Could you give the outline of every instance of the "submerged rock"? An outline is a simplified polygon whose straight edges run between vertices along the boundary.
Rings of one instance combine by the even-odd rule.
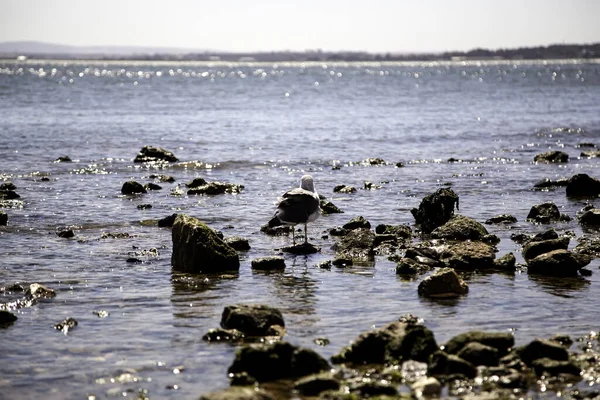
[[[57,236],[63,238],[73,238],[75,235],[73,229],[60,229],[56,231]]]
[[[6,327],[10,325],[15,322],[18,318],[17,316],[12,313],[8,311],[2,310],[0,310],[0,328]]]
[[[235,236],[231,237],[227,237],[225,238],[225,242],[236,250],[239,251],[247,251],[251,249],[248,239],[243,238]]]
[[[558,207],[554,203],[550,202],[544,203],[532,206],[531,210],[527,216],[527,220],[528,220],[540,223],[548,223],[552,221],[556,221],[560,220],[561,216]]]
[[[508,214],[503,214],[492,217],[484,222],[487,224],[510,224],[518,222],[516,217],[512,215]]]
[[[123,185],[121,189],[121,193],[127,195],[134,194],[147,193],[146,189],[143,185],[138,182],[134,181],[128,181],[123,184]]]
[[[540,255],[527,261],[528,273],[531,274],[537,274],[553,276],[576,276],[581,269],[591,262],[591,257],[582,254],[572,253],[571,251],[563,249],[558,249]]]
[[[461,215],[456,215],[443,225],[433,230],[431,233],[432,238],[455,240],[482,240],[488,233],[487,229],[480,223],[469,217]]]
[[[235,342],[243,340],[246,337],[243,333],[236,329],[212,328],[201,338],[205,341],[212,342]]]
[[[281,311],[273,307],[260,304],[239,304],[225,307],[221,319],[221,327],[225,329],[234,329],[239,331],[246,336],[267,336],[276,331],[274,326],[285,327],[284,320]]]
[[[334,193],[341,193],[345,194],[354,193],[358,190],[354,187],[341,184],[336,186],[335,186],[333,190]]]
[[[54,160],[53,162],[57,163],[64,162],[72,162],[72,160],[68,155],[66,156],[61,156]]]
[[[73,318],[70,317],[54,325],[54,329],[62,331],[65,335],[71,330],[77,326],[78,324],[77,320]]]
[[[186,272],[198,273],[221,272],[235,270],[239,270],[239,257],[236,250],[223,241],[215,231],[196,218],[188,216],[184,214],[179,214],[174,221],[172,232],[173,249],[172,258],[172,265],[175,270]]]
[[[454,191],[448,188],[441,188],[432,194],[425,196],[421,202],[418,208],[413,208],[411,212],[415,219],[416,224],[420,226],[423,232],[428,233],[449,221],[454,214],[454,207],[459,208],[459,198]]]
[[[231,194],[238,194],[244,189],[243,185],[221,182],[213,181],[215,182],[207,182],[203,185],[191,187],[186,194],[191,195],[216,195],[228,193]]]
[[[257,270],[284,270],[286,266],[285,261],[283,257],[275,256],[268,256],[264,257],[258,258],[252,261],[251,264],[252,269]]]
[[[582,157],[593,158],[600,157],[600,150],[592,150],[588,151],[584,151],[580,153],[581,158]]]
[[[134,159],[134,163],[156,162],[160,161],[167,162],[175,162],[180,161],[172,152],[162,148],[153,146],[144,146]]]
[[[20,198],[21,196],[14,191],[15,190],[6,189],[2,189],[4,190],[0,190],[0,200],[15,200]]]
[[[442,268],[424,279],[418,286],[418,294],[425,297],[446,298],[458,297],[468,293],[468,285],[458,277],[457,273],[451,268]]]
[[[567,163],[569,159],[569,155],[563,151],[551,151],[543,153],[537,154],[534,158],[534,162],[539,163]]]
[[[347,223],[342,226],[344,229],[351,230],[362,228],[365,229],[371,229],[371,225],[363,216],[359,216],[352,219]]]
[[[576,197],[583,198],[592,197],[594,198],[600,196],[600,180],[593,178],[586,174],[576,174],[569,179],[569,182],[566,187],[566,193],[567,197]]]
[[[346,235],[342,237],[341,241],[335,244],[333,248],[336,252],[337,258],[345,258],[357,262],[364,262],[373,261],[375,257],[374,245],[375,239],[375,234],[368,229],[362,228],[358,228],[351,231]]]
[[[543,189],[559,187],[563,187],[567,186],[569,182],[569,178],[560,178],[556,180],[552,180],[547,178],[540,181],[539,181],[534,185],[534,189]]]

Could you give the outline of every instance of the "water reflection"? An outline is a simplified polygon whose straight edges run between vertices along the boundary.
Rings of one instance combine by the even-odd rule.
[[[530,274],[528,277],[530,281],[538,285],[543,291],[556,296],[567,298],[575,297],[575,293],[588,289],[591,283],[588,280],[581,276],[567,277],[559,277]]]
[[[316,302],[316,292],[318,289],[318,281],[312,278],[309,272],[309,264],[308,257],[293,257],[288,263],[285,273],[279,275],[273,279],[274,293],[284,305],[286,312],[294,314],[307,315],[315,314]]]

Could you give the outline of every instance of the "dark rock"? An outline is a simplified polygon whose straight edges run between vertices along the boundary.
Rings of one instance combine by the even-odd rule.
[[[556,180],[552,180],[547,178],[537,182],[534,186],[535,189],[543,189],[557,187],[563,187],[568,185],[569,179],[567,178],[560,178]]]
[[[232,365],[228,369],[228,373],[236,373],[245,372],[259,382],[271,381],[281,379],[297,378],[325,371],[331,368],[328,362],[314,351],[294,346],[286,342],[277,342],[272,344],[247,346],[238,351]]]
[[[72,159],[68,156],[61,156],[54,160],[55,163],[66,162],[72,162]]]
[[[531,242],[547,240],[554,239],[558,239],[559,237],[555,230],[551,228],[543,232],[541,232],[535,235],[531,238]]]
[[[157,175],[153,174],[148,177],[151,179],[155,179],[159,181],[160,182],[164,182],[171,183],[175,182],[175,178],[169,175]]]
[[[374,190],[379,189],[383,186],[379,185],[376,185],[371,182],[367,181],[365,181],[363,187],[366,190]]]
[[[153,207],[152,204],[138,204],[137,207],[137,209],[142,210],[151,209]]]
[[[332,236],[337,236],[335,237],[343,236],[347,235],[349,232],[350,231],[346,229],[341,227],[334,227],[329,230],[329,234]]]
[[[551,202],[546,202],[538,205],[534,205],[527,216],[527,220],[542,223],[547,223],[552,221],[556,221],[560,220],[560,213],[557,206]]]
[[[575,252],[587,255],[596,258],[600,258],[600,237],[591,236],[584,236],[577,239],[578,243],[574,250]]]
[[[512,252],[506,254],[499,258],[494,260],[494,267],[497,269],[504,271],[510,271],[514,272],[516,268],[516,258]]]
[[[537,154],[534,158],[534,162],[539,163],[568,163],[569,157],[567,153],[560,151],[550,151],[543,153]]]
[[[239,331],[246,336],[266,336],[273,332],[272,326],[276,326],[286,327],[280,310],[273,307],[257,304],[238,304],[240,305],[226,306],[222,314],[221,323],[221,327],[225,329],[234,329]]]
[[[18,318],[17,316],[12,313],[8,311],[2,310],[0,310],[0,328],[9,326],[10,325],[15,322]]]
[[[2,211],[0,211],[0,226],[6,226],[8,223],[8,214]]]
[[[568,349],[573,343],[573,340],[568,335],[564,334],[555,334],[550,340],[554,341],[560,344],[566,348]]]
[[[392,234],[376,234],[374,242],[375,247],[379,246],[384,243],[393,245],[397,244],[397,236]]]
[[[454,375],[459,375],[468,378],[475,378],[477,371],[475,367],[467,361],[462,359],[456,355],[446,353],[442,351],[436,351],[432,356],[428,367],[427,376],[433,376],[440,377]]]
[[[330,201],[326,200],[320,200],[320,207],[323,215],[338,213],[342,213],[344,212],[340,209]]]
[[[431,354],[436,351],[438,347],[432,331],[422,325],[416,323],[396,321],[384,327],[363,333],[352,343],[346,347],[338,354],[332,357],[332,362],[337,364],[342,363],[365,364],[392,362],[412,360],[426,362]]]
[[[532,366],[534,361],[539,359],[546,358],[558,361],[567,361],[569,357],[568,351],[563,346],[556,342],[544,339],[535,339],[528,344],[517,349],[517,353],[523,362],[528,366]]]
[[[600,157],[600,150],[593,150],[589,151],[584,151],[580,153],[581,158],[582,157],[593,158]]]
[[[476,342],[471,342],[466,345],[459,351],[457,355],[461,358],[467,361],[476,366],[482,365],[487,366],[497,366],[499,362],[499,357],[498,350],[493,347],[489,346]]]
[[[232,386],[232,387],[216,392],[204,394],[200,397],[200,400],[273,400],[276,398],[262,389],[254,387]]]
[[[13,184],[15,183],[9,182],[5,182],[1,184],[0,185],[0,191],[11,190],[15,190],[17,189],[16,185]]]
[[[576,145],[578,146],[575,147],[582,148],[594,148],[597,146],[593,143],[589,142],[582,142]]]
[[[159,185],[154,183],[149,183],[145,185],[145,188],[148,190],[161,190],[163,189],[162,186]]]
[[[294,385],[294,389],[304,396],[317,396],[322,392],[330,390],[335,391],[339,389],[340,385],[339,381],[329,372],[312,375],[299,379]]]
[[[143,260],[142,260],[138,258],[133,257],[126,259],[126,262],[129,263],[143,263]]]
[[[483,242],[476,242],[467,241],[455,243],[451,245],[440,253],[440,261],[447,267],[462,270],[473,270],[477,269],[482,270],[494,268],[495,251],[493,247]]]
[[[531,238],[531,236],[523,233],[513,233],[512,235],[511,233],[510,239],[519,244],[522,244],[530,240]]]
[[[455,240],[482,240],[488,233],[485,227],[480,223],[469,217],[461,215],[456,215],[443,225],[433,230],[431,233],[432,238]]]
[[[62,238],[73,238],[75,235],[74,231],[71,229],[61,229],[56,232],[57,236],[61,237]]]
[[[332,261],[330,260],[325,260],[315,265],[315,267],[322,269],[327,269],[327,270],[331,269],[332,263]]]
[[[441,188],[432,194],[425,196],[421,202],[418,208],[413,208],[411,212],[415,219],[417,225],[419,225],[424,233],[429,233],[435,229],[449,221],[454,214],[454,207],[459,208],[459,198],[454,191],[448,188]]]
[[[508,332],[494,332],[474,331],[470,331],[458,335],[450,339],[445,345],[444,350],[449,354],[458,354],[466,346],[470,343],[478,343],[497,349],[499,357],[505,356],[514,345],[514,336]]]
[[[552,251],[560,249],[568,250],[569,241],[570,241],[568,237],[563,237],[561,238],[544,240],[534,241],[527,242],[523,247],[522,253],[525,260],[529,260],[534,258],[542,254]]]
[[[590,197],[594,198],[600,196],[600,180],[593,178],[586,174],[576,174],[570,178],[569,182],[566,188],[566,193],[567,197],[578,197],[583,198]]]
[[[405,166],[403,162],[398,162],[394,165],[398,168],[401,168]]]
[[[527,261],[528,271],[529,274],[537,274],[553,276],[576,276],[579,270],[587,265],[591,261],[591,257],[581,254],[573,253],[567,250],[561,249],[545,253]]]
[[[442,268],[424,279],[418,286],[418,294],[425,297],[445,298],[456,297],[467,294],[468,292],[468,285],[458,277],[453,268]]]
[[[359,229],[360,228],[365,229],[369,229],[371,228],[371,224],[364,217],[360,216],[359,216],[352,219],[347,223],[343,225],[343,228],[349,230]]]
[[[78,322],[73,318],[70,317],[54,325],[54,329],[62,331],[66,335],[71,329],[75,328],[78,324]]]
[[[195,177],[191,182],[187,183],[186,182],[186,187],[191,188],[195,188],[203,186],[207,184],[208,183],[205,179],[200,177]]]
[[[147,193],[147,191],[145,187],[141,184],[135,181],[128,181],[123,184],[121,191],[121,193],[126,195],[143,193]]]
[[[517,221],[516,217],[512,215],[508,214],[502,214],[493,217],[485,221],[486,224],[507,224],[516,223]]]
[[[398,225],[396,226],[392,225],[380,224],[376,226],[375,231],[376,234],[391,234],[404,239],[408,239],[412,238],[412,230],[409,226],[405,225]]]
[[[360,162],[364,165],[369,165],[373,166],[378,165],[386,165],[387,163],[383,159],[379,158],[368,158]]]
[[[176,162],[180,160],[171,152],[162,148],[153,146],[144,146],[135,158],[134,163],[155,162],[161,161],[166,162]]]
[[[599,227],[600,225],[600,209],[593,208],[593,209],[588,210],[582,214],[579,218],[579,221],[581,225],[589,227]]]
[[[188,190],[187,195],[216,195],[228,193],[231,194],[239,194],[244,188],[245,186],[231,183],[218,182],[209,182],[203,185],[194,187]]]
[[[579,377],[581,373],[581,369],[571,361],[559,361],[548,358],[540,358],[532,361],[532,366],[537,376],[548,375],[553,376],[557,376],[562,374],[566,374],[573,375]]]
[[[407,257],[403,257],[397,262],[396,269],[396,274],[401,275],[411,275],[422,274],[432,270],[434,268],[431,264],[423,263]]]
[[[286,266],[285,261],[283,257],[275,256],[266,256],[268,257],[263,257],[252,260],[251,265],[252,269],[257,270],[267,270],[265,271],[274,270],[284,270]]]
[[[230,380],[230,385],[233,386],[258,386],[258,383],[255,378],[254,378],[250,376],[245,372],[241,372],[241,373],[230,374],[229,376]]]
[[[313,254],[318,252],[322,249],[312,244],[307,242],[291,246],[281,248],[281,251],[297,255],[304,255]]]
[[[348,186],[341,184],[334,187],[333,192],[338,193],[343,193],[345,194],[354,193],[358,190],[356,188],[352,186]]]
[[[343,236],[340,242],[336,243],[333,247],[337,254],[337,257],[342,258],[350,259],[356,262],[360,262],[373,261],[375,256],[374,247],[375,234],[369,229],[358,228],[351,231],[345,236]]]
[[[241,341],[245,336],[242,332],[236,329],[228,329],[218,328],[216,329],[211,329],[201,338],[205,341],[214,342],[232,342]]]
[[[349,389],[351,393],[358,393],[361,397],[359,398],[365,398],[376,397],[380,396],[385,399],[391,397],[395,398],[398,394],[397,389],[392,385],[386,382],[371,380],[366,380],[360,379],[349,383]]]
[[[185,272],[200,273],[219,272],[235,270],[239,270],[239,257],[236,251],[219,237],[215,231],[196,218],[188,216],[184,214],[178,214],[172,227],[172,238],[173,244],[172,263],[173,269]]]
[[[428,377],[424,376],[416,381],[411,385],[411,389],[417,399],[424,398],[435,398],[439,397],[442,389],[442,385],[436,378],[432,377]]]
[[[158,223],[158,227],[172,227],[178,214],[176,213],[175,213],[163,218],[159,220],[158,219],[157,225]]]
[[[348,267],[353,265],[353,263],[352,259],[344,258],[336,257],[338,258],[334,258],[331,262],[331,264],[337,267],[341,267],[343,268]]]
[[[21,196],[18,194],[13,190],[0,190],[0,200],[15,200],[20,198]]]
[[[233,248],[238,251],[247,251],[251,249],[248,239],[243,238],[235,236],[233,237],[227,237],[225,238],[225,242]]]

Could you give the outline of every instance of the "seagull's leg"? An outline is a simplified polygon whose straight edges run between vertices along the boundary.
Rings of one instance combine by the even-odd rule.
[[[296,245],[295,240],[295,227],[296,226],[292,225],[292,233],[293,243],[294,247]]]
[[[305,245],[307,242],[307,225],[305,222],[304,227],[304,231],[305,241]]]

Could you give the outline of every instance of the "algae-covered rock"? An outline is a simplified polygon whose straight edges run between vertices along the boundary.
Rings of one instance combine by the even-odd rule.
[[[600,194],[600,180],[593,178],[586,174],[576,174],[570,178],[568,183],[566,187],[566,193],[567,197],[592,198],[598,197]]]
[[[375,238],[375,234],[368,229],[362,228],[358,228],[351,231],[346,235],[342,237],[341,241],[335,244],[333,248],[336,252],[338,258],[352,259],[355,262],[364,262],[373,261],[375,256],[374,246]]]
[[[380,224],[376,226],[375,231],[376,234],[391,234],[403,239],[408,239],[412,238],[412,229],[407,225],[394,225]]]
[[[440,260],[445,266],[459,270],[473,270],[477,269],[482,270],[494,268],[495,250],[492,246],[482,242],[475,242],[468,241],[452,244],[441,252],[440,256]]]
[[[514,336],[509,332],[494,332],[474,331],[470,331],[458,335],[450,339],[444,346],[445,351],[450,354],[458,354],[464,347],[470,343],[479,343],[496,349],[500,357],[505,356],[514,345]]]
[[[345,194],[354,193],[358,190],[356,188],[352,186],[349,186],[342,184],[338,185],[336,185],[333,190],[334,193],[340,193]]]
[[[413,208],[411,212],[415,219],[416,224],[420,226],[422,231],[428,233],[449,221],[454,214],[454,207],[459,208],[459,198],[454,191],[448,188],[441,188],[432,194],[425,196],[421,202],[418,208]]]
[[[323,215],[338,213],[343,213],[343,211],[329,200],[322,200],[324,199],[320,200],[320,205],[321,211]]]
[[[469,289],[467,284],[459,278],[453,268],[442,268],[426,278],[418,285],[418,294],[426,297],[445,298],[458,297],[467,294]]]
[[[140,183],[135,181],[128,181],[123,184],[123,185],[121,189],[121,193],[127,195],[134,194],[147,193],[147,191],[145,187]]]
[[[396,274],[401,275],[410,275],[421,274],[432,270],[434,267],[432,264],[423,262],[407,257],[403,257],[397,261],[396,268]]]
[[[555,151],[550,151],[543,153],[537,154],[534,158],[534,162],[539,163],[567,163],[569,159],[569,155],[562,151],[553,150]]]
[[[494,268],[501,270],[505,272],[514,272],[516,268],[516,258],[512,252],[510,252],[494,260]]]
[[[461,215],[455,215],[443,225],[433,230],[431,233],[432,238],[455,240],[482,240],[488,233],[487,229],[480,223],[469,217]]]
[[[257,270],[261,270],[265,271],[272,270],[284,270],[286,266],[284,258],[279,256],[268,256],[266,257],[261,257],[251,261],[251,265],[252,269]]]
[[[560,249],[545,253],[527,261],[528,273],[531,274],[537,274],[553,276],[576,276],[579,270],[586,266],[591,261],[591,257],[583,254],[572,253],[571,251]]]
[[[160,147],[150,146],[144,146],[134,159],[134,163],[155,162],[159,161],[168,162],[176,162],[180,160],[171,152],[167,150]]]
[[[239,257],[237,253],[233,248],[223,241],[215,231],[196,218],[183,214],[179,214],[176,218],[172,230],[173,251],[172,256],[172,265],[175,270],[186,272],[198,273],[221,272],[235,270],[239,270]]]
[[[273,331],[272,327],[276,325],[284,328],[285,325],[281,311],[273,307],[259,304],[241,304],[224,307],[221,320],[221,327],[225,329],[235,329],[247,336],[265,336],[270,335]]]

